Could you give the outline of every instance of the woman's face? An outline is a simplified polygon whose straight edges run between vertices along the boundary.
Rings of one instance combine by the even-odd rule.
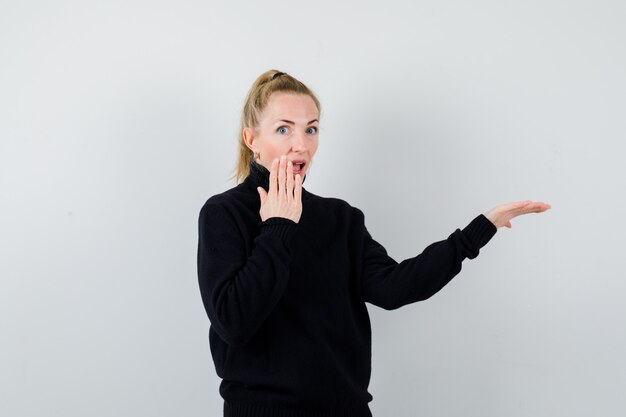
[[[276,92],[271,95],[267,105],[261,116],[258,129],[245,128],[243,133],[246,144],[256,153],[261,153],[258,162],[269,170],[274,159],[286,155],[288,161],[297,162],[304,162],[301,171],[297,164],[293,163],[294,175],[300,173],[302,179],[306,172],[318,147],[319,115],[317,107],[310,96],[303,94]]]

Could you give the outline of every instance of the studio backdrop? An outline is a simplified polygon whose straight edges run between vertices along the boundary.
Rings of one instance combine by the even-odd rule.
[[[620,0],[507,2],[480,0],[350,2],[145,1],[69,1],[5,0],[0,5],[0,414],[8,416],[220,416],[223,402],[209,348],[209,321],[201,303],[196,268],[199,211],[208,197],[232,187],[240,113],[247,90],[258,75],[272,68],[287,72],[310,86],[322,101],[319,147],[304,186],[313,194],[344,199],[364,212],[367,229],[397,262],[414,255],[498,204],[529,199],[552,204],[549,212],[513,219],[513,229],[501,228],[476,259],[465,261],[461,273],[431,299],[389,311],[368,304],[372,327],[371,410],[376,417],[451,416],[499,417],[622,416],[626,411],[622,396],[626,380],[625,280],[623,270],[625,191],[626,3]]]

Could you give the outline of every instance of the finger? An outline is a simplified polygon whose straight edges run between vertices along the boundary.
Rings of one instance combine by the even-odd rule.
[[[259,194],[261,202],[263,203],[267,195],[267,193],[263,188],[259,186],[258,188],[257,186],[257,190]]]
[[[524,209],[523,210],[524,214],[529,213],[539,213],[548,210],[551,206],[542,202],[530,202],[532,203],[522,208]]]
[[[511,219],[518,216],[527,214],[532,213],[540,213],[547,210],[550,206],[544,203],[540,202],[530,202],[507,213],[507,217],[511,218]]]
[[[525,201],[521,201],[514,203],[511,204],[511,207],[509,207],[509,211],[513,213],[520,214],[524,213],[531,209],[532,207],[533,202],[530,200],[523,200]]]
[[[521,201],[502,204],[493,208],[494,211],[506,214],[515,215],[523,212],[530,202],[529,200],[524,200],[526,201]]]
[[[268,195],[266,190],[259,186],[258,188],[257,186],[257,190],[259,194],[260,200],[260,211],[264,205]]]
[[[536,202],[535,205],[537,211],[535,212],[542,212],[547,210],[551,208],[551,205],[543,202]]]
[[[295,178],[294,199],[297,202],[301,202],[302,188],[302,178],[301,174],[296,174]]]
[[[293,171],[293,165],[291,161],[288,161],[287,168],[287,178],[286,180],[287,184],[286,189],[288,202],[293,200],[293,190],[294,186]]]
[[[278,174],[278,191],[279,195],[286,195],[285,189],[286,179],[286,167],[287,163],[285,155],[282,155],[280,160],[280,164]]]
[[[532,204],[532,201],[530,200],[523,200],[525,201],[520,201],[516,203],[512,203],[514,204],[514,209],[523,209],[527,207]]]
[[[269,184],[269,194],[274,195],[277,193],[277,183],[278,163],[279,161],[276,157],[272,162],[270,171]]]

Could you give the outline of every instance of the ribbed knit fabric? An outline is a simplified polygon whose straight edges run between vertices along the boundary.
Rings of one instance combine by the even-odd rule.
[[[268,189],[270,171],[253,161],[250,165],[250,174],[241,184],[207,199],[199,214],[198,275],[201,297],[210,322],[209,343],[217,375],[221,378],[220,394],[224,400],[224,417],[371,417],[368,403],[374,398],[368,391],[371,372],[371,327],[366,303],[390,310],[431,297],[457,275],[465,258],[473,259],[498,230],[482,213],[461,230],[457,229],[446,239],[427,246],[420,254],[399,263],[389,256],[384,247],[374,240],[365,226],[363,212],[338,198],[322,197],[302,189],[303,212],[298,223],[286,218],[272,217],[262,222],[259,215],[260,201],[257,185]]]
[[[320,417],[373,417],[367,403],[359,403],[327,411],[314,410],[302,408],[290,408],[279,406],[265,406],[257,404],[239,403],[232,404],[225,400],[223,408],[225,417]]]

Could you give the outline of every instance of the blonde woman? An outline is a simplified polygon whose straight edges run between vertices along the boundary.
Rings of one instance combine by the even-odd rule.
[[[431,297],[460,272],[463,259],[474,259],[501,226],[511,227],[510,220],[519,215],[543,212],[551,207],[546,203],[527,201],[500,205],[476,217],[463,229],[457,229],[444,240],[432,243],[422,253],[398,263],[372,237],[365,226],[363,212],[342,199],[321,197],[302,187],[319,145],[320,102],[309,88],[289,74],[274,69],[260,75],[251,87],[244,103],[235,176],[239,184],[207,199],[199,214],[198,274],[201,297],[210,322],[209,343],[217,374],[221,379],[220,394],[224,400],[224,417],[303,417],[372,416],[368,404],[373,398],[368,389],[371,371],[371,331],[366,302],[390,310]]]

